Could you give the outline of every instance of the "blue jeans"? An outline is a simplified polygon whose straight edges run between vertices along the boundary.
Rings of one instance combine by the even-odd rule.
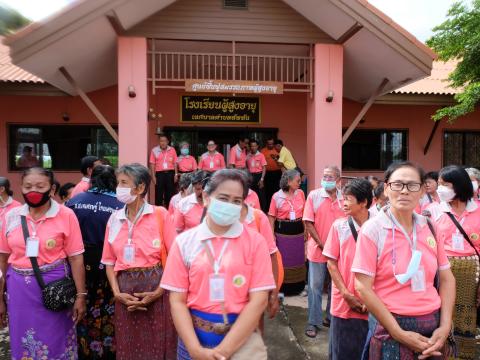
[[[308,324],[320,327],[322,324],[323,317],[322,302],[322,295],[325,281],[329,275],[327,267],[327,263],[321,263],[309,261],[308,286]],[[330,310],[331,290],[329,285],[328,294],[328,298],[326,310],[326,318],[330,320]]]

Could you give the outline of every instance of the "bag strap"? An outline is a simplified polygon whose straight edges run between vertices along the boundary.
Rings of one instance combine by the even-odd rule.
[[[42,277],[39,267],[38,262],[36,257],[29,257],[29,258],[31,262],[35,277],[41,289],[45,289],[45,283]],[[25,244],[27,244],[27,240],[29,237],[29,232],[27,223],[26,218],[25,216],[21,216],[21,222],[23,234],[25,242]]]
[[[167,258],[167,253],[164,236],[163,234],[164,224],[164,219],[161,207],[155,207],[155,212],[159,229],[159,235],[161,239],[161,263],[163,268],[165,269]]]
[[[355,241],[357,243],[358,233],[353,222],[353,220],[351,216],[349,216],[348,219],[348,224],[349,226]]]
[[[479,258],[479,262],[480,260],[480,255],[478,251],[474,245],[473,244],[469,237],[466,233],[462,226],[451,212],[447,212],[447,214],[450,218],[457,228],[462,234],[465,239],[474,250],[476,254]]]

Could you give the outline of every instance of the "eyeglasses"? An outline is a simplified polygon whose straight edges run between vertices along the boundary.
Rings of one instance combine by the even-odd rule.
[[[394,191],[399,192],[403,190],[406,187],[408,191],[412,192],[416,192],[420,191],[422,184],[420,183],[409,183],[395,182],[391,182],[387,184],[393,192]]]

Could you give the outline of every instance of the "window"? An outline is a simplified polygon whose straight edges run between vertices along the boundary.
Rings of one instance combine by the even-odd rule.
[[[247,9],[248,7],[248,1],[246,0],[224,0],[224,8],[231,9]]]
[[[118,145],[103,127],[87,125],[44,125],[40,126],[26,125],[9,125],[9,166],[10,170],[20,170],[27,167],[36,166],[41,166],[55,170],[78,170],[81,158],[88,155],[93,155],[106,159],[115,167],[118,163]]]
[[[370,130],[358,129],[353,132],[343,146],[342,153],[342,164],[343,170],[359,171],[366,170],[385,170],[392,162],[406,161],[408,157],[407,136],[407,131],[403,130]]]
[[[480,167],[480,132],[468,131],[469,132],[453,131],[444,131],[443,158],[443,166],[452,165],[462,165],[472,167]]]

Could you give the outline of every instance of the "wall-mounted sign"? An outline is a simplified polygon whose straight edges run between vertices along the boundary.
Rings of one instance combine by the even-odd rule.
[[[260,99],[257,97],[245,97],[205,96],[191,96],[187,95],[181,97],[181,121],[188,123],[227,123],[250,124],[260,124]]]
[[[283,83],[279,82],[266,82],[242,81],[220,80],[208,80],[190,79],[185,81],[185,90],[188,92],[200,92],[204,93],[206,92],[221,93],[244,94],[283,94]]]

